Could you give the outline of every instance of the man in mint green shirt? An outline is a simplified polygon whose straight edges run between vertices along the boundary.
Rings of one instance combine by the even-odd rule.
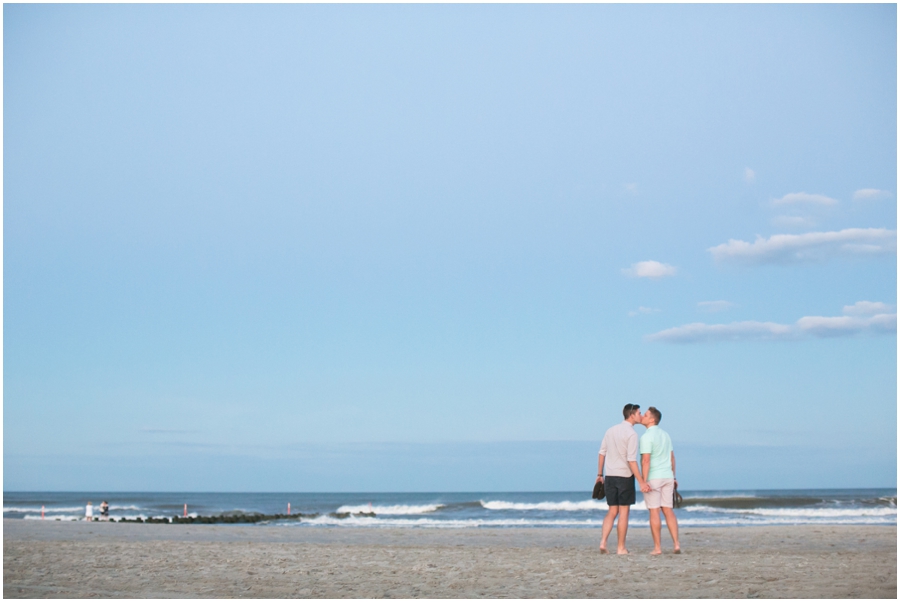
[[[661,419],[661,411],[651,406],[645,413],[640,423],[648,429],[640,438],[639,449],[642,465],[642,471],[651,490],[643,494],[646,506],[650,514],[650,526],[654,544],[653,556],[661,554],[661,530],[660,507],[665,516],[666,524],[674,543],[674,553],[680,553],[677,520],[673,511],[674,491],[677,482],[675,478],[675,456],[669,435],[658,426]]]

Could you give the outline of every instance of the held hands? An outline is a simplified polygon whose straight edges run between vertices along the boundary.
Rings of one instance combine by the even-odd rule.
[[[641,482],[640,487],[640,489],[642,493],[646,493],[651,491],[651,488],[648,483],[644,481],[645,482]]]

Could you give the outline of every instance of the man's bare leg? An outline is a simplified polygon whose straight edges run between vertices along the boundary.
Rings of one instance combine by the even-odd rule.
[[[662,510],[666,520],[667,527],[673,540],[675,553],[680,553],[680,545],[678,537],[678,526],[675,514],[672,508],[663,507]]]
[[[625,546],[625,543],[628,526],[628,521],[630,506],[619,506],[619,515],[617,529],[618,540],[617,549],[617,554],[628,554],[628,551]]]
[[[601,553],[607,553],[607,540],[612,531],[613,525],[619,510],[619,506],[609,506],[609,509],[604,519],[602,530],[602,537],[600,547]]]
[[[661,521],[659,508],[649,508],[649,518],[651,533],[654,545],[654,548],[650,555],[658,555],[662,553],[661,548]]]

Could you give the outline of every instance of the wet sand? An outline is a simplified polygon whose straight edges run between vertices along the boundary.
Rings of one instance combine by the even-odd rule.
[[[601,555],[597,550],[599,531],[587,529],[477,529],[441,530],[325,528],[213,525],[156,525],[13,520],[5,519],[4,525],[4,598],[150,597],[355,598],[386,597],[413,598],[592,598],[596,597],[713,598],[897,598],[897,527],[807,526],[682,529],[683,555],[672,555],[667,532],[663,531],[664,556],[652,558],[649,529],[633,528],[627,537],[631,556]]]

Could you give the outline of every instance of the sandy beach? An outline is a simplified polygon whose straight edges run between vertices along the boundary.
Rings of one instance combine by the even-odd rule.
[[[630,557],[598,554],[598,531],[585,529],[457,529],[440,530],[159,525],[45,522],[6,519],[4,523],[4,598],[64,597],[130,597],[489,598],[698,597],[897,598],[897,527],[807,526],[683,529],[684,554],[652,557],[649,529],[634,528],[629,534]]]

